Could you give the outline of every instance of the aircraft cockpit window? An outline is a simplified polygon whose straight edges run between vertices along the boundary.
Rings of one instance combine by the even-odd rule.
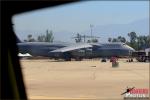
[[[14,15],[12,19],[14,30],[17,36],[21,40],[17,44],[20,52],[26,50],[32,56],[25,55],[20,57],[20,62],[22,66],[22,69],[29,99],[78,99],[101,99],[105,98],[109,100],[113,98],[122,99],[123,95],[120,96],[120,91],[124,91],[123,89],[130,84],[134,84],[136,88],[140,88],[138,86],[144,88],[148,88],[148,67],[146,67],[146,64],[140,64],[136,66],[134,64],[136,63],[130,63],[133,67],[129,66],[128,63],[124,63],[129,55],[128,50],[124,48],[120,42],[126,43],[126,42],[130,44],[130,40],[131,36],[127,34],[133,30],[140,34],[149,32],[149,3],[146,1],[110,1],[86,1],[71,3],[63,5],[47,8],[41,9],[20,14]],[[112,63],[104,58],[112,58],[110,57],[115,56],[119,57],[119,68],[113,69]],[[124,84],[121,83],[125,80]],[[128,46],[134,46],[133,44]],[[135,73],[141,73],[138,75]],[[140,47],[148,46],[146,45]],[[135,40],[133,43],[137,41]]]

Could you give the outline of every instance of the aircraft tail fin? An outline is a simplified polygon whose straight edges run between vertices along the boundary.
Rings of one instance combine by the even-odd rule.
[[[16,43],[21,43],[22,42],[16,35]]]

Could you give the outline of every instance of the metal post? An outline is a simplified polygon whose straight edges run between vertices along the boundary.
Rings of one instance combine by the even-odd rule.
[[[92,27],[94,26],[90,24],[91,32],[91,43],[92,41]]]

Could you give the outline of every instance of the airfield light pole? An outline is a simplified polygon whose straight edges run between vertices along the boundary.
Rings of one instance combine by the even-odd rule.
[[[91,33],[91,43],[92,41],[92,29],[93,25],[91,24],[90,23]]]
[[[83,35],[84,41],[85,44],[85,35]]]

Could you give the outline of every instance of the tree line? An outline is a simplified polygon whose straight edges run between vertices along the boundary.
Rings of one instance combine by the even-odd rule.
[[[130,40],[128,42],[126,38],[122,36],[118,36],[117,38],[110,38],[109,36],[108,41],[109,42],[120,42],[125,43],[130,46],[136,50],[141,50],[146,48],[150,48],[150,35],[144,36],[146,35],[143,35],[137,36],[136,32],[132,32],[128,33],[128,35]],[[36,38],[38,39],[34,39],[31,34],[28,35],[26,40],[23,41],[28,42],[53,42],[54,38],[52,30],[48,31],[50,30],[46,30],[46,31],[45,35],[40,35]],[[97,43],[98,41],[98,40],[95,36],[95,38],[90,37],[91,39],[89,39],[86,41],[85,42],[85,38],[90,38],[88,37],[90,36],[87,36],[83,35],[83,36],[78,33],[77,33],[75,38],[75,42],[77,43],[79,42],[83,42],[83,38],[84,40],[84,42],[91,43]]]
[[[46,34],[44,35],[40,35],[36,38],[38,39],[33,38],[31,34],[30,34],[26,37],[28,38],[23,41],[27,42],[53,42],[54,38],[52,30],[48,31],[50,30],[46,30]]]
[[[82,35],[78,33],[77,32],[76,37],[72,37],[74,38],[76,43],[84,42],[91,43],[97,43],[98,41],[97,37],[98,38],[100,37],[92,36]],[[85,39],[89,38],[88,39],[88,40]]]
[[[136,32],[132,32],[128,33],[128,35],[130,39],[128,42],[125,37],[119,36],[116,38],[108,38],[108,42],[121,42],[125,43],[130,46],[136,50],[141,50],[146,48],[150,48],[150,35],[144,36],[146,35],[143,35],[137,36]]]

